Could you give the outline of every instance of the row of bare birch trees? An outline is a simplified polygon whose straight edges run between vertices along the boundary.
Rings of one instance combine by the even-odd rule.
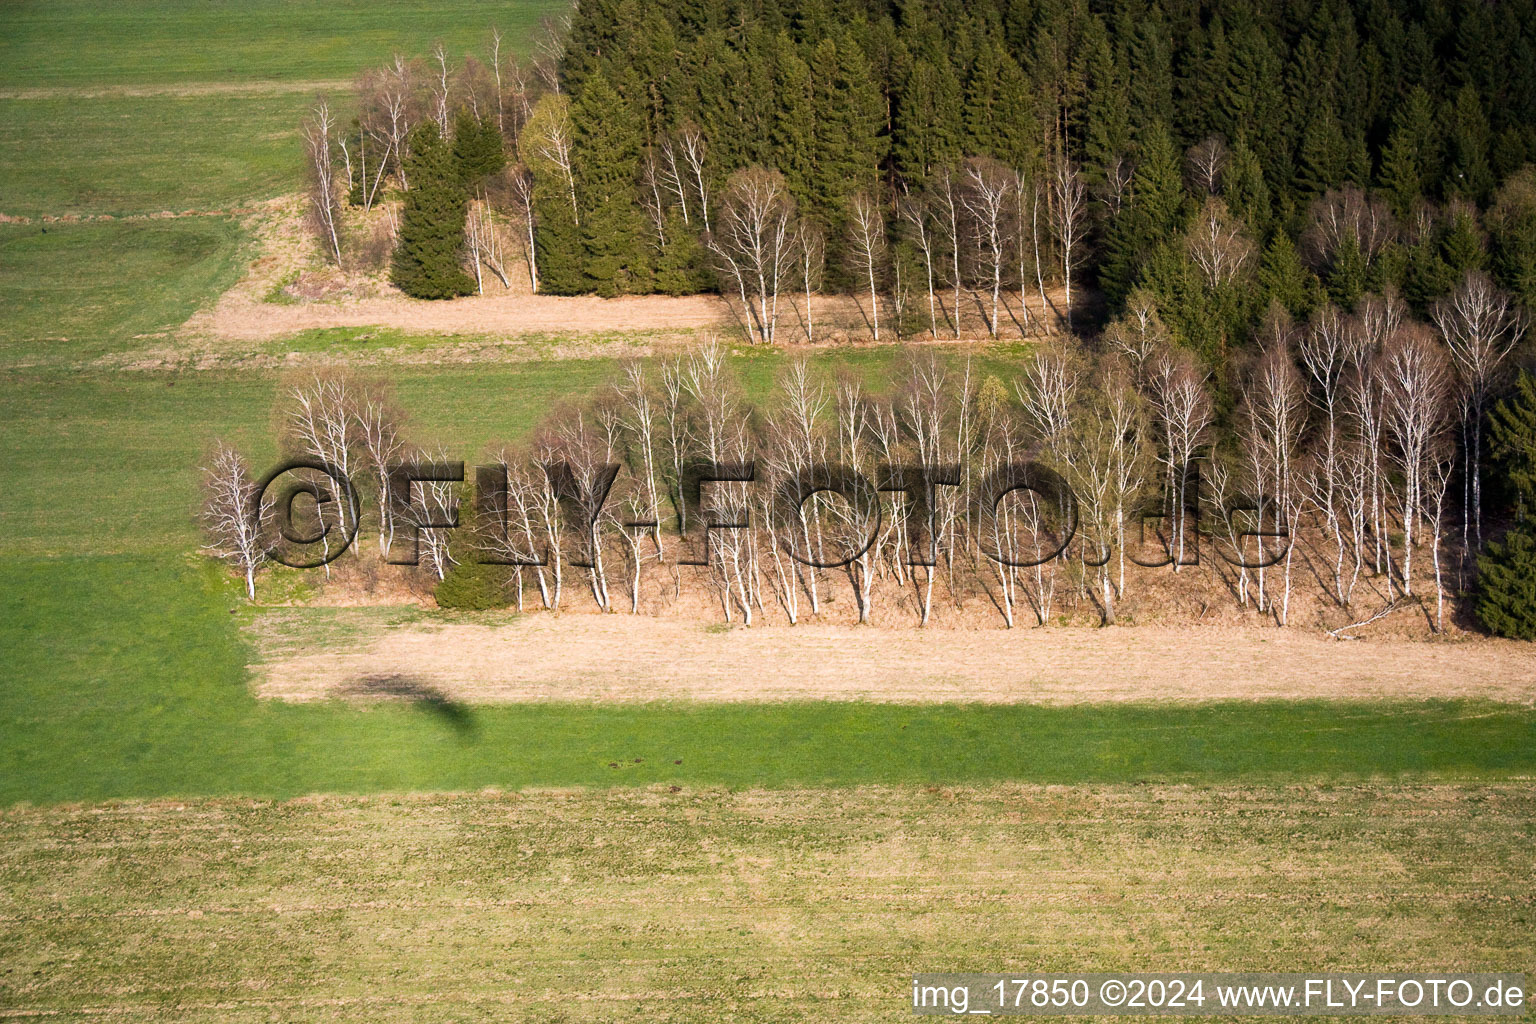
[[[769,612],[792,623],[822,615],[829,594],[848,593],[861,623],[887,606],[925,625],[944,607],[992,606],[1006,625],[1050,623],[1068,602],[1112,623],[1127,592],[1154,567],[1216,581],[1240,604],[1286,625],[1299,589],[1322,621],[1348,624],[1411,603],[1444,629],[1447,594],[1464,588],[1482,528],[1477,457],[1483,412],[1503,361],[1525,327],[1503,297],[1475,273],[1436,310],[1436,327],[1412,321],[1394,296],[1368,297],[1352,315],[1327,306],[1304,324],[1272,312],[1253,355],[1230,382],[1232,412],[1218,424],[1215,382],[1188,352],[1172,345],[1151,301],[1139,294],[1094,350],[1067,338],[1050,343],[1012,369],[912,349],[883,387],[803,359],[788,363],[769,394],[752,402],[719,344],[633,364],[587,401],[554,409],[526,443],[495,447],[472,480],[418,482],[403,503],[389,499],[389,467],[402,462],[445,463],[448,451],[409,443],[401,412],[382,385],[342,373],[313,374],[285,394],[286,448],[355,479],[384,559],[412,553],[429,579],[442,579],[458,561],[507,564],[520,604],[525,591],[548,609],[567,601],[573,576],[601,610],[641,611],[659,580],[681,593],[706,583],[724,617],[749,622]],[[253,588],[271,525],[240,512],[236,498],[255,485],[241,458],[221,445],[208,461],[208,533]],[[313,513],[343,535],[359,527],[347,502],[317,478]],[[445,527],[460,506],[474,511],[457,530]]]
[[[844,255],[848,279],[868,303],[863,316],[875,342],[881,340],[882,321],[897,338],[914,323],[932,337],[961,337],[963,318],[979,318],[990,337],[1044,335],[1070,324],[1073,280],[1085,260],[1086,188],[1079,168],[1062,159],[1037,178],[980,156],[935,172],[924,189],[902,191],[893,199],[862,191],[849,199]],[[764,167],[749,167],[732,174],[720,196],[715,225],[704,237],[727,291],[739,300],[749,338],[770,345],[776,338],[783,300],[793,291],[803,292],[804,308],[796,309],[807,341],[815,338],[813,298],[823,279],[827,238],[814,219],[802,217],[782,175]],[[893,256],[892,237],[910,242],[919,261],[903,277],[905,262]],[[668,173],[661,176],[675,188],[672,201],[686,207],[689,179]],[[708,196],[695,189],[695,202],[707,210]]]

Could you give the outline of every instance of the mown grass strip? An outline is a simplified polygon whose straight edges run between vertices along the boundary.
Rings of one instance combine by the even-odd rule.
[[[875,783],[978,783],[1003,780],[1061,783],[1288,781],[1389,778],[1495,780],[1536,775],[1536,708],[1461,702],[1395,703],[1306,702],[1053,707],[945,705],[923,707],[838,703],[460,706],[442,703],[359,707],[343,704],[295,706],[256,701],[246,688],[246,652],[237,631],[239,600],[222,575],[188,556],[16,559],[0,568],[0,648],[8,652],[6,685],[0,691],[0,804],[175,795],[345,793],[563,785],[624,786],[674,782],[742,787],[835,786]]]

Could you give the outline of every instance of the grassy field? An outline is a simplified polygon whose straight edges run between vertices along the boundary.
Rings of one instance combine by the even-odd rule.
[[[220,1020],[906,1020],[907,977],[916,969],[1531,969],[1536,707],[1475,701],[1074,705],[593,703],[481,706],[438,701],[289,705],[252,696],[246,626],[255,616],[231,579],[199,553],[194,518],[199,457],[215,436],[234,441],[261,467],[276,454],[275,400],[287,378],[281,371],[118,371],[90,363],[162,347],[170,331],[236,281],[250,248],[231,217],[0,225],[0,1010],[0,1017]],[[442,40],[457,63],[499,25],[509,52],[527,53],[535,26],[564,3],[231,0],[0,0],[0,213],[30,217],[226,210],[295,189],[300,175],[295,126],[318,90],[342,101],[359,69]],[[385,367],[412,419],[411,434],[473,460],[491,440],[518,442],[555,402],[601,384],[613,360]],[[355,356],[438,345],[436,339],[349,329],[290,338],[252,353]],[[825,365],[879,384],[901,355],[891,347],[821,353]],[[744,349],[732,357],[748,393],[762,394],[786,357]],[[997,346],[978,360],[981,373],[1003,371],[1019,349]],[[301,593],[299,576],[282,574],[265,594]],[[305,643],[331,641],[323,613]]]
[[[1528,786],[1052,787],[1006,784],[975,788],[909,787],[731,792],[691,787],[426,797],[165,803],[0,811],[0,963],[0,1011],[107,1014],[119,1020],[183,1020],[894,1021],[910,1019],[910,973],[919,970],[1417,970],[1530,968],[1536,800]]]
[[[233,582],[194,555],[169,551],[157,556],[13,558],[0,567],[0,649],[7,651],[7,684],[0,693],[0,805],[141,796],[264,795],[462,790],[491,787],[683,784],[743,787],[893,783],[979,783],[1010,779],[1063,783],[1294,781],[1402,779],[1503,780],[1536,774],[1536,710],[1527,706],[1439,702],[1402,703],[1298,702],[1045,707],[1028,705],[730,704],[377,705],[364,709],[342,702],[296,705],[255,700],[247,685],[247,650],[238,632],[245,606]]]
[[[0,99],[0,213],[35,218],[47,215],[122,215],[229,209],[299,189],[302,158],[297,128],[313,94],[215,94],[192,96],[171,95]],[[346,103],[346,96],[332,92],[333,98]]]
[[[231,219],[206,217],[172,220],[42,225],[0,225],[0,306],[7,311],[0,329],[0,365],[77,365],[107,353],[131,350],[179,326],[200,304],[238,280],[245,251],[239,228]],[[68,403],[50,403],[58,415],[72,411]]]
[[[0,36],[0,88],[93,87],[155,83],[351,80],[362,68],[389,59],[394,52],[423,56],[437,40],[459,61],[464,53],[485,51],[491,26],[500,27],[508,53],[527,54],[542,18],[558,18],[568,6],[563,0],[444,0],[427,5],[400,0],[152,0],[106,5],[87,0],[6,0],[1,9],[5,30]]]
[[[228,208],[298,190],[302,168],[297,126],[317,94],[326,93],[344,109],[355,75],[400,53],[419,58],[440,40],[457,65],[472,53],[486,60],[491,25],[501,28],[506,55],[528,55],[542,19],[558,17],[567,5],[561,0],[473,3],[462,0],[425,6],[392,0],[373,2],[152,0],[106,5],[80,0],[57,3],[5,0],[0,5],[0,212],[13,216],[131,214]]]

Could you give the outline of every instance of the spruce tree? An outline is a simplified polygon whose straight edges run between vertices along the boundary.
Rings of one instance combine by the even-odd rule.
[[[1262,167],[1256,155],[1247,143],[1245,136],[1239,135],[1231,147],[1222,183],[1223,197],[1230,209],[1245,220],[1251,235],[1261,237],[1267,234],[1272,215],[1270,190],[1264,176]]]
[[[684,222],[680,212],[674,209],[668,215],[665,226],[667,242],[654,259],[654,286],[657,291],[672,295],[691,294],[707,288],[711,281],[705,252],[693,228]]]
[[[1517,380],[1513,394],[1496,405],[1489,415],[1490,451],[1503,468],[1509,484],[1516,496],[1516,516],[1522,520],[1536,519],[1536,375],[1524,370]]]
[[[839,268],[844,264],[840,247],[845,235],[847,203],[855,193],[875,190],[889,140],[883,133],[886,112],[866,59],[853,38],[846,34],[834,39],[824,39],[815,49],[810,61],[813,83],[814,113],[814,175],[807,213],[823,227],[829,245],[828,268]]]
[[[501,171],[506,165],[503,139],[493,117],[477,118],[467,109],[461,108],[455,118],[452,151],[459,178],[464,188],[472,193],[487,179]]]
[[[1354,235],[1346,234],[1338,246],[1326,271],[1325,280],[1329,296],[1336,304],[1351,310],[1368,289],[1368,268],[1359,244]]]
[[[896,112],[893,138],[895,163],[905,179],[915,187],[920,187],[934,168],[951,164],[961,156],[961,117],[962,105],[960,85],[946,56],[939,51],[932,55],[912,62],[903,91],[903,99]]]
[[[1528,520],[1511,528],[1500,542],[1491,542],[1485,554],[1478,559],[1479,570],[1477,616],[1484,627],[1496,635],[1525,640],[1536,640],[1536,524]]]
[[[601,67],[590,74],[572,110],[573,147],[584,254],[583,271],[588,289],[605,296],[648,292],[651,286],[648,234],[636,187],[641,149],[641,132],[633,109],[610,84]]]
[[[1080,113],[1083,152],[1090,174],[1102,181],[1104,171],[1115,158],[1127,155],[1131,141],[1130,100],[1123,68],[1119,65],[1102,22],[1096,17],[1090,17],[1085,28],[1085,79],[1086,91]]]
[[[1435,233],[1427,231],[1417,243],[1406,248],[1402,277],[1402,289],[1404,297],[1411,306],[1422,313],[1427,312],[1432,303],[1449,292],[1455,283],[1455,276],[1443,258],[1439,239]]]
[[[1501,542],[1491,543],[1479,562],[1477,615],[1484,627],[1499,635],[1536,641],[1536,517],[1536,393],[1536,377],[1523,371],[1510,398],[1500,402],[1489,415],[1491,451],[1503,467],[1516,496],[1516,521]]]
[[[786,33],[778,44],[774,83],[777,104],[770,139],[774,166],[784,175],[787,186],[799,203],[810,202],[815,172],[814,106],[811,71]]]
[[[436,122],[424,121],[410,132],[406,170],[411,186],[405,195],[390,273],[392,283],[408,295],[424,299],[441,299],[471,294],[475,284],[463,269],[462,260],[467,199],[449,143],[442,137]]]
[[[541,293],[559,295],[583,294],[587,289],[583,271],[585,259],[572,184],[565,171],[546,150],[545,141],[551,134],[570,136],[570,100],[562,94],[548,94],[536,106],[520,137],[518,149],[532,171],[534,182],[533,209],[535,221],[535,245]]]
[[[1469,84],[1459,90],[1449,111],[1450,141],[1446,186],[1447,191],[1477,201],[1483,201],[1493,185],[1489,154],[1491,141],[1487,115],[1475,88]]]
[[[580,295],[588,290],[584,267],[585,262],[581,234],[566,196],[545,188],[538,188],[535,193],[534,208],[536,222],[535,245],[539,274],[539,289],[541,293],[556,295]]]
[[[1310,197],[1318,195],[1345,181],[1348,175],[1349,159],[1348,147],[1338,120],[1330,109],[1324,108],[1314,112],[1302,136],[1298,157],[1295,184],[1303,196]]]
[[[1498,194],[1489,212],[1487,220],[1492,242],[1492,269],[1500,285],[1515,295],[1528,311],[1536,312],[1536,167],[1527,167],[1507,181]]]
[[[1162,125],[1154,125],[1140,146],[1140,159],[1131,181],[1129,202],[1112,224],[1107,234],[1105,257],[1100,270],[1101,285],[1112,306],[1118,306],[1137,282],[1143,264],[1156,246],[1174,238],[1182,232],[1186,215],[1186,197],[1183,190],[1181,162],[1168,131]]]
[[[1288,234],[1283,231],[1276,231],[1261,260],[1257,278],[1262,291],[1263,305],[1275,300],[1298,319],[1304,318],[1316,307],[1321,286],[1316,276],[1303,265]]]
[[[1476,220],[1476,211],[1464,204],[1456,204],[1444,233],[1441,245],[1442,256],[1453,280],[1458,281],[1469,271],[1483,269],[1488,259],[1482,235]]]

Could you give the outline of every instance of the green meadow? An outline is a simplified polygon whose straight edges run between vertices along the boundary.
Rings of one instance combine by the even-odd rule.
[[[0,211],[12,216],[135,215],[169,212],[226,210],[295,190],[302,162],[298,126],[314,95],[283,93],[18,98],[0,100]],[[102,259],[97,273],[111,273],[111,261]]]
[[[468,51],[484,51],[492,25],[502,30],[508,54],[527,54],[542,20],[563,15],[566,5],[558,0],[445,0],[428,5],[399,0],[150,0],[105,4],[86,0],[8,0],[0,8],[0,88],[19,89],[66,87],[77,89],[168,83],[211,82],[250,83],[350,79],[360,71],[395,54],[422,55],[437,40],[458,60]]]
[[[1060,707],[835,703],[462,706],[440,702],[361,709],[349,704],[291,705],[257,701],[246,688],[248,651],[236,631],[247,613],[236,586],[185,551],[149,556],[83,554],[47,559],[11,556],[0,569],[0,648],[7,650],[7,685],[0,692],[0,805],[121,798],[471,790],[487,787],[650,785],[664,783],[752,788],[873,784],[981,784],[1004,780],[1064,784],[1149,782],[1492,781],[1536,773],[1536,710],[1473,703],[1355,704],[1344,702]]]

